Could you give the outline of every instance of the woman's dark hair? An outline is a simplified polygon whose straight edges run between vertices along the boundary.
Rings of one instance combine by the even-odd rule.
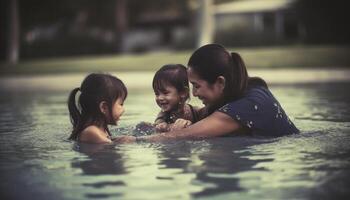
[[[186,93],[186,98],[184,99],[185,101],[190,98],[189,97],[189,86],[186,67],[184,65],[178,64],[170,64],[162,66],[159,70],[158,70],[154,76],[152,85],[153,87],[154,92],[160,91],[164,91],[166,86],[169,85],[175,87],[179,93],[184,92]]]
[[[82,83],[80,88],[76,88],[72,90],[69,96],[68,101],[68,107],[70,115],[70,119],[73,126],[73,129],[69,139],[77,140],[80,132],[90,125],[103,126],[110,136],[110,133],[107,126],[108,122],[106,118],[101,112],[99,106],[100,102],[105,101],[107,102],[110,115],[112,114],[112,105],[116,102],[118,98],[126,99],[127,95],[127,90],[125,86],[122,81],[114,76],[108,74],[104,74],[92,73],[87,76]],[[78,91],[82,91],[78,99],[78,108],[76,102],[76,96]],[[112,116],[109,118],[112,119]]]
[[[256,77],[249,77],[247,71],[246,67],[243,60],[239,54],[234,52],[230,53],[222,46],[218,44],[209,44],[201,47],[194,52],[190,58],[188,62],[188,67],[195,71],[199,76],[202,79],[206,81],[210,84],[214,84],[219,76],[223,76],[226,80],[225,84],[223,101],[219,103],[208,108],[208,114],[213,112],[220,107],[229,102],[234,101],[242,97],[247,88],[254,85],[260,85],[267,88],[267,84],[263,79]]]

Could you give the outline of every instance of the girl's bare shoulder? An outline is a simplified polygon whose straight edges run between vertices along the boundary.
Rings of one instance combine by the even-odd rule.
[[[94,143],[103,143],[110,142],[112,141],[108,138],[106,133],[98,127],[93,125],[86,127],[81,133],[79,139],[79,141],[83,142]]]

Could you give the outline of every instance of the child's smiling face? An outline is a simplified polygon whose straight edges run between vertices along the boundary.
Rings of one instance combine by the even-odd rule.
[[[164,90],[160,91],[155,91],[155,98],[156,102],[163,112],[168,112],[173,110],[177,108],[179,104],[182,100],[183,99],[175,87],[168,85],[164,87]]]

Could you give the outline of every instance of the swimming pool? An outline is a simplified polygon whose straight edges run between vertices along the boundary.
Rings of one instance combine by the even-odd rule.
[[[1,89],[0,106],[0,168],[1,180],[0,185],[1,199],[217,199],[331,199],[350,198],[350,104],[349,81],[339,83],[275,84],[270,87],[298,128],[302,130],[302,134],[275,138],[241,137],[227,137],[198,141],[179,141],[163,143],[151,143],[112,145],[99,145],[79,144],[67,140],[71,127],[66,106],[68,91],[62,90],[55,91],[29,90],[18,92]],[[133,127],[140,121],[153,121],[158,109],[155,104],[153,94],[150,90],[134,89],[129,90],[129,96],[125,104],[126,111],[118,128],[111,128],[114,135],[123,134],[132,134]]]

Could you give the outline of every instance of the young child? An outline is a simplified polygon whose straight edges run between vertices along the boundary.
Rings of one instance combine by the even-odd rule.
[[[124,111],[123,104],[127,96],[127,89],[121,80],[109,74],[98,74],[94,73],[87,76],[82,83],[80,88],[76,88],[71,91],[68,101],[68,107],[71,121],[73,126],[73,130],[69,138],[70,139],[82,142],[93,143],[107,143],[112,142],[110,132],[108,128],[108,124],[117,125],[117,123]],[[76,104],[77,91],[81,91],[77,101],[78,107]]]
[[[169,64],[162,67],[157,71],[153,79],[153,89],[155,93],[155,98],[157,105],[161,108],[161,112],[158,115],[156,119],[154,124],[157,132],[166,132],[172,130],[175,122],[178,123],[179,121],[182,125],[184,127],[188,126],[195,122],[199,121],[199,109],[192,106],[186,102],[189,98],[189,86],[186,69],[183,65],[179,64]]]

